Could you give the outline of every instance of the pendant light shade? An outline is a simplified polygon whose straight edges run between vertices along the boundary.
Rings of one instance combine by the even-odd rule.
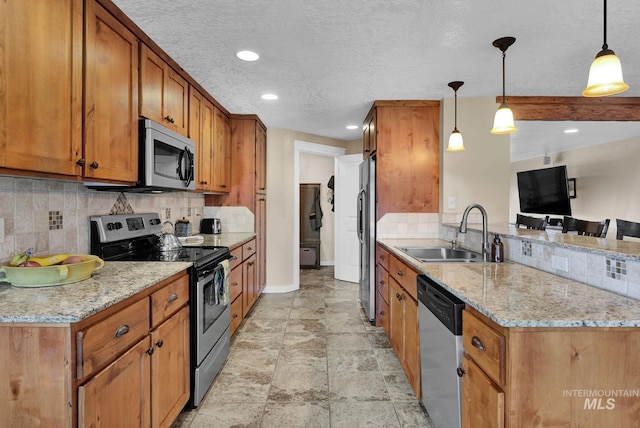
[[[455,81],[447,83],[454,91],[454,129],[450,135],[448,145],[446,151],[464,151],[465,149],[463,142],[462,134],[458,131],[457,126],[457,90],[465,83],[461,81]]]
[[[618,94],[627,90],[628,86],[623,80],[621,65],[620,61],[613,51],[609,49],[606,41],[607,5],[607,1],[604,0],[604,39],[602,49],[596,56],[590,68],[587,86],[581,94],[586,97],[599,97]]]
[[[501,50],[502,54],[502,63],[503,67],[502,78],[502,87],[503,91],[502,98],[502,102],[494,117],[494,125],[490,132],[493,134],[508,134],[518,131],[515,126],[513,114],[511,110],[507,105],[505,101],[505,64],[506,50],[517,40],[513,37],[504,37],[494,41],[493,46]]]

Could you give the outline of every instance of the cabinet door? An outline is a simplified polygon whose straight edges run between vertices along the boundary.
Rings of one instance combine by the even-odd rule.
[[[230,181],[231,175],[231,140],[230,121],[220,110],[214,107],[213,126],[214,137],[213,138],[213,172],[212,176],[213,180],[212,190],[218,192],[226,193],[230,192],[231,185]]]
[[[165,87],[166,74],[167,70],[164,61],[144,44],[140,44],[140,49],[140,115],[159,123],[168,127],[169,123],[165,121],[163,114],[164,111]]]
[[[475,363],[467,354],[463,355],[462,367],[464,374],[462,378],[462,428],[500,428],[504,427],[504,394]]]
[[[154,350],[151,360],[151,367],[152,427],[168,427],[176,418],[188,400],[190,392],[189,327],[189,307],[185,307],[151,332],[152,345]]]
[[[402,339],[403,341],[403,314],[402,289],[398,283],[393,278],[389,277],[389,338],[393,348],[401,361],[401,358],[403,346]]]
[[[94,1],[87,1],[85,37],[86,42],[85,57],[85,119],[84,176],[90,178],[133,182],[137,181],[138,175],[138,40],[132,33],[103,8]]]
[[[243,317],[245,317],[255,302],[257,298],[256,263],[256,255],[254,254],[243,263]]]
[[[257,279],[260,294],[263,291],[266,285],[266,198],[266,194],[256,194],[255,225],[257,245],[256,261],[257,265]]]
[[[188,84],[184,78],[167,65],[167,75],[165,94],[166,96],[164,104],[166,110],[164,114],[165,120],[169,122],[168,127],[178,133],[184,136],[188,136]]]
[[[418,311],[418,303],[405,292],[403,296],[403,343],[402,364],[408,379],[416,396],[420,399],[420,365]]]
[[[117,427],[146,427],[151,425],[150,364],[150,359],[147,353],[151,346],[150,338],[147,336],[119,358],[100,372],[88,382],[78,388],[78,427],[106,428]]]
[[[266,130],[256,122],[255,127],[255,151],[256,155],[255,160],[256,182],[256,193],[266,193],[266,163],[267,159],[266,136]]]
[[[75,162],[81,158],[82,120],[82,0],[62,0],[53,2],[18,1],[2,2],[0,6],[0,65],[0,112],[0,167],[68,175],[81,175],[81,169]]]
[[[365,119],[363,130],[363,156],[366,157],[372,155],[376,150],[376,110],[374,107],[369,113]]]

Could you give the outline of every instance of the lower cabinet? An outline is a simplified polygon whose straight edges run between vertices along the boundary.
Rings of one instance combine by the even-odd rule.
[[[232,259],[231,263],[230,282],[231,322],[231,326],[230,333],[233,335],[253,306],[260,295],[262,290],[258,279],[256,239],[252,239],[246,243],[231,250]]]

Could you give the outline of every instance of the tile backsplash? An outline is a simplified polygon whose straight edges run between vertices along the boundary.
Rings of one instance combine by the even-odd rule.
[[[184,192],[173,192],[157,194],[149,194],[105,192],[88,189],[80,183],[64,181],[0,176],[0,218],[4,219],[5,237],[4,243],[0,243],[0,261],[5,261],[18,252],[33,247],[35,255],[44,255],[58,253],[89,253],[89,217],[93,215],[103,215],[115,212],[158,212],[162,221],[169,220],[173,222],[184,217],[189,219],[194,225],[194,233],[198,230],[204,209],[204,196],[198,193]]]
[[[242,206],[228,206],[222,207],[206,206],[204,209],[204,218],[219,218],[221,222],[221,229],[222,233],[233,233],[237,232],[248,233],[255,232],[254,227],[254,215],[249,208]]]

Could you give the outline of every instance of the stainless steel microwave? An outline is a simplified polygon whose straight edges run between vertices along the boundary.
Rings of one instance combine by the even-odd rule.
[[[139,125],[139,160],[140,166],[138,187],[142,189],[155,190],[195,190],[195,142],[163,126],[148,119],[141,119]]]

